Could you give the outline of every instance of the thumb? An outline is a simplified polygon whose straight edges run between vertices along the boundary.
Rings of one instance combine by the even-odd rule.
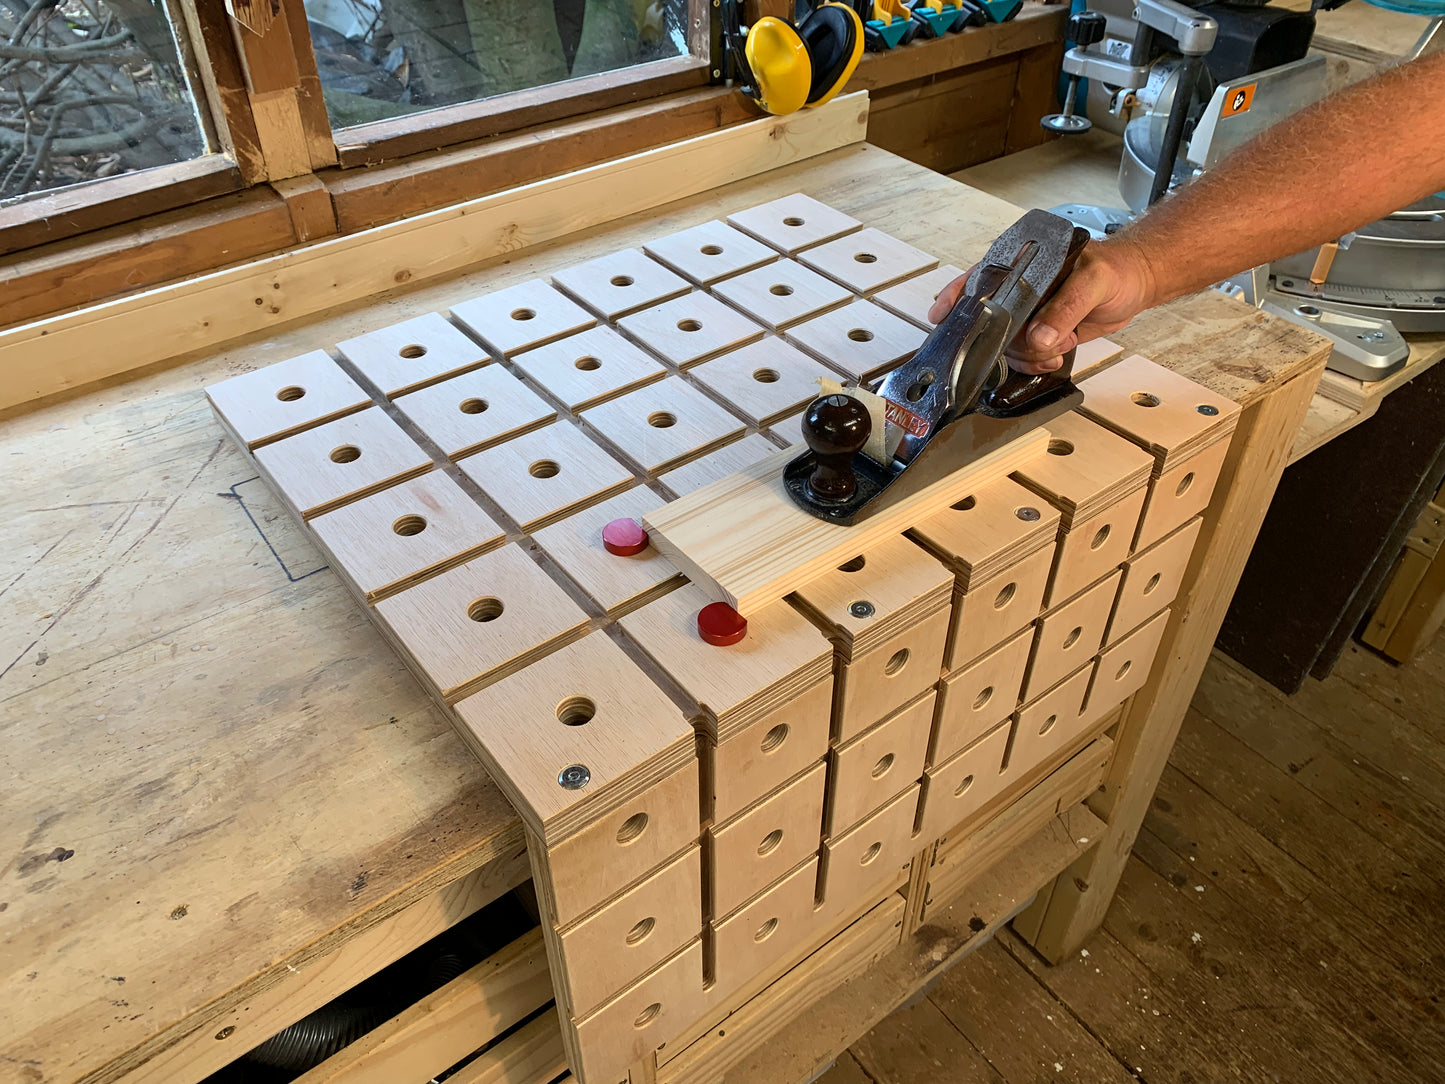
[[[1066,348],[1075,329],[1085,322],[1092,312],[1109,298],[1109,286],[1104,276],[1099,273],[1096,265],[1090,263],[1077,267],[1055,294],[1038,312],[1028,324],[1021,341],[1015,344],[1016,352],[1029,360],[1056,356]]]

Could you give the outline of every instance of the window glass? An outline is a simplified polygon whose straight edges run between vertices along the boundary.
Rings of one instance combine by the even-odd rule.
[[[333,127],[340,128],[586,76],[686,54],[686,0],[316,0],[304,0],[326,105]]]
[[[209,150],[162,0],[0,0],[0,201],[197,157]]]

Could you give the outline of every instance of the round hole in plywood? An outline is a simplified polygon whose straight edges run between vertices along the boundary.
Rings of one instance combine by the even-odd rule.
[[[328,456],[334,463],[343,464],[353,462],[360,458],[361,452],[359,448],[353,445],[343,445],[333,449]]]
[[[762,924],[755,933],[753,939],[756,942],[761,943],[771,936],[777,929],[779,922],[779,918],[773,917]]]
[[[1195,476],[1192,471],[1185,474],[1179,483],[1176,489],[1176,497],[1182,497],[1186,491],[1190,488]]]
[[[687,318],[677,322],[677,328],[682,331],[687,332],[695,332],[701,330],[702,326],[701,322],[695,319]]]
[[[281,388],[276,393],[276,398],[281,401],[288,402],[299,400],[306,394],[304,388],[294,385]]]
[[[504,603],[498,598],[490,596],[484,596],[473,601],[467,608],[468,617],[472,620],[481,623],[493,621],[502,615],[504,611]]]
[[[998,593],[994,601],[994,608],[998,610],[1002,609],[1012,601],[1017,589],[1017,584],[1012,582],[1005,585]]]
[[[1107,540],[1111,532],[1111,525],[1105,524],[1096,532],[1090,544],[1091,550],[1097,550],[1102,547]]]
[[[1073,646],[1081,638],[1083,631],[1082,626],[1076,626],[1068,635],[1063,642],[1061,646],[1065,650]]]
[[[1147,408],[1151,408],[1159,406],[1161,401],[1158,397],[1150,393],[1140,391],[1133,393],[1130,397],[1131,401],[1136,405]]]
[[[398,352],[399,356],[408,359],[417,359],[426,355],[427,351],[427,346],[420,344],[409,344],[401,347]]]
[[[472,397],[464,400],[459,403],[458,408],[462,413],[475,415],[483,413],[488,410],[490,405],[488,401],[480,398]]]
[[[392,526],[394,533],[400,536],[413,536],[419,534],[427,528],[427,521],[424,517],[414,514],[407,514],[395,520]]]
[[[1048,454],[1059,456],[1066,456],[1072,454],[1075,449],[1073,443],[1067,440],[1055,438],[1050,440],[1047,447]]]
[[[652,1003],[641,1012],[634,1021],[633,1025],[635,1029],[641,1029],[650,1023],[661,1013],[662,1007],[660,1003]]]
[[[765,754],[774,752],[784,743],[790,732],[790,726],[785,723],[780,723],[769,729],[762,740],[760,749]]]
[[[895,761],[895,754],[888,753],[878,760],[871,772],[872,778],[877,779],[881,778],[888,773]]]
[[[780,375],[777,370],[769,368],[759,368],[752,373],[752,377],[756,382],[768,384],[776,382],[780,379]]]
[[[794,227],[802,226],[805,221],[803,218],[795,216],[788,216],[783,219],[783,224],[787,226]]]
[[[766,835],[757,847],[757,855],[764,856],[770,854],[779,847],[784,837],[784,830],[776,829]]]
[[[634,842],[644,834],[649,822],[649,815],[645,812],[639,812],[632,815],[625,820],[616,833],[616,839],[619,844],[626,845]]]
[[[1156,572],[1151,577],[1147,582],[1142,593],[1145,595],[1152,593],[1158,586],[1161,580],[1161,574]]]
[[[584,696],[571,696],[562,700],[556,707],[556,718],[563,724],[569,726],[580,726],[586,724],[594,718],[598,707],[591,698]]]
[[[872,863],[878,856],[882,848],[882,841],[875,841],[860,857],[859,862],[860,866],[866,866]]]
[[[1056,714],[1050,714],[1044,721],[1040,727],[1039,732],[1040,737],[1046,734],[1054,727],[1059,717]]]
[[[905,668],[912,654],[908,648],[903,648],[893,654],[884,665],[884,676],[895,676]]]
[[[1117,672],[1115,680],[1117,681],[1122,680],[1131,668],[1132,664],[1132,660],[1126,660]]]
[[[870,330],[862,328],[855,328],[848,331],[847,336],[851,341],[863,343],[872,341],[874,337],[874,333]]]
[[[628,946],[639,944],[651,934],[657,922],[654,917],[646,917],[634,925],[625,936],[625,942]]]
[[[701,254],[712,256],[723,254],[723,247],[716,244],[704,244],[699,250]]]
[[[635,280],[631,276],[619,274],[614,276],[609,280],[611,285],[621,288],[633,285]]]
[[[975,496],[969,495],[951,505],[952,510],[964,511],[973,509],[977,503]]]
[[[535,310],[528,308],[519,308],[514,310],[510,313],[510,317],[514,320],[519,321],[527,321],[535,318],[536,314]]]
[[[973,703],[973,710],[981,710],[991,699],[994,692],[993,686],[988,686],[979,692]]]
[[[778,296],[791,296],[794,292],[794,287],[785,283],[779,283],[771,285],[768,291],[772,294]]]
[[[956,788],[954,794],[955,798],[961,796],[970,788],[974,781],[975,777],[972,773],[963,779]]]
[[[838,571],[849,573],[857,572],[863,569],[866,565],[866,557],[862,554],[851,559],[838,567]]]
[[[582,371],[595,371],[600,368],[602,364],[601,360],[593,356],[589,355],[577,358],[574,362],[574,367]]]
[[[556,461],[545,459],[533,462],[527,470],[532,477],[540,479],[549,479],[557,476],[561,470],[560,466]]]
[[[678,418],[673,414],[666,411],[654,411],[648,417],[648,423],[651,427],[658,428],[669,428],[676,425]]]
[[[877,255],[867,252],[854,253],[853,259],[857,262],[864,264],[871,264],[877,262]]]

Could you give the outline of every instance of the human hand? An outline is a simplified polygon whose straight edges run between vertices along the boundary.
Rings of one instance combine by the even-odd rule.
[[[1152,272],[1140,249],[1125,237],[1119,236],[1091,243],[1083,249],[1071,274],[1051,298],[1016,337],[1007,352],[1012,368],[1031,374],[1051,372],[1062,364],[1062,355],[1080,343],[1104,336],[1123,327],[1138,313],[1153,304],[1154,284]],[[928,313],[929,320],[937,324],[952,309],[972,272],[972,268],[943,288]]]

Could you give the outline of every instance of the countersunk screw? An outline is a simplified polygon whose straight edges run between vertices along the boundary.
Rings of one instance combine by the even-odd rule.
[[[590,771],[585,765],[575,764],[564,768],[558,777],[558,782],[564,789],[577,790],[586,786],[590,781]]]
[[[1041,518],[1041,514],[1038,509],[1031,506],[1022,506],[1016,510],[1016,517],[1023,521],[1032,522],[1037,521]]]
[[[1197,412],[1205,416],[1216,416],[1219,412],[1218,408],[1212,405],[1203,404],[1196,407]]]
[[[873,616],[876,611],[876,607],[870,602],[863,600],[851,602],[848,608],[850,614],[855,617],[861,619]]]

